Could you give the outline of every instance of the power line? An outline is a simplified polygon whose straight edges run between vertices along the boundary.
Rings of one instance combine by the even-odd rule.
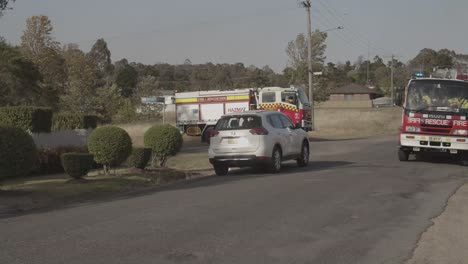
[[[345,30],[347,30],[355,40],[360,42],[364,45],[368,46],[377,53],[385,54],[389,54],[392,52],[387,52],[379,48],[378,48],[374,45],[372,45],[372,42],[367,38],[362,35],[362,34],[355,30],[353,28],[349,23],[345,23],[345,22],[341,15],[339,15],[337,10],[335,8],[321,0],[317,0],[322,7],[328,12],[333,19],[339,23],[346,24]]]
[[[244,21],[248,19],[252,19],[256,18],[263,17],[275,16],[281,14],[285,14],[285,12],[290,12],[298,9],[292,7],[288,4],[289,5],[282,5],[277,7],[260,10],[244,14],[236,15],[232,16],[215,18],[216,19],[198,21],[190,23],[182,23],[165,27],[158,28],[146,31],[134,32],[121,33],[108,36],[100,36],[107,40],[117,39],[129,37],[132,37],[132,39],[138,39],[151,38],[155,37],[155,34],[160,34],[160,35],[173,33],[178,31],[181,32],[190,32],[201,28],[214,27],[225,24],[229,24],[234,23],[238,21]],[[79,44],[92,43],[97,39],[89,39],[85,40],[81,40],[73,42]]]
[[[333,31],[332,33],[342,40],[344,44],[345,44],[350,47],[360,49],[358,50],[362,50],[366,49],[367,51],[367,47],[360,44],[359,42],[356,42],[348,39],[350,38],[346,35],[340,33],[342,32]],[[332,25],[333,25],[332,22],[323,15],[320,10],[317,10],[317,13],[321,16],[317,16],[316,18],[322,26],[329,27]],[[326,19],[326,23],[325,21]]]

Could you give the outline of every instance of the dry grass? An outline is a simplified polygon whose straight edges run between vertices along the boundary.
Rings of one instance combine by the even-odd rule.
[[[211,163],[210,165],[207,151],[200,153],[181,153],[173,157],[169,158],[168,163],[167,161],[167,166],[174,169],[183,170],[197,170],[212,169]]]
[[[138,121],[130,123],[124,124],[116,124],[116,126],[120,127],[127,131],[132,139],[133,145],[137,147],[143,147],[143,137],[145,132],[152,126],[158,124],[163,124],[162,119],[155,119],[157,120],[142,121]],[[168,124],[176,126],[175,125],[175,113],[171,112],[167,113],[166,112],[165,123]]]
[[[389,135],[397,133],[401,122],[401,108],[381,108],[377,109],[318,109],[315,111],[316,125],[316,131],[310,133],[312,137],[330,139],[359,138],[382,135]]]
[[[138,147],[143,147],[143,141],[144,133],[152,126],[159,123],[160,122],[155,122],[151,123],[144,123],[117,125],[128,132],[132,140],[133,146]]]

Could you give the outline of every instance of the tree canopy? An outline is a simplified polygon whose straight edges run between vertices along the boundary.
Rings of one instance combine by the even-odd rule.
[[[52,21],[46,16],[32,16],[26,20],[26,27],[21,38],[21,44],[17,47],[8,44],[0,36],[0,94],[0,106],[13,105],[43,105],[55,107],[59,111],[77,112],[98,115],[104,120],[109,121],[120,116],[130,116],[130,111],[140,103],[140,97],[161,95],[165,91],[193,91],[218,89],[225,90],[241,88],[274,86],[287,87],[291,85],[308,86],[307,39],[304,34],[300,34],[286,45],[286,53],[289,58],[288,65],[278,74],[267,65],[260,67],[238,63],[213,63],[195,64],[188,58],[181,64],[174,65],[166,63],[146,64],[128,61],[126,58],[113,62],[108,44],[102,37],[97,40],[89,51],[85,51],[75,44],[62,45],[54,37]],[[390,94],[390,76],[392,66],[394,71],[394,86],[403,86],[414,71],[423,71],[428,74],[437,68],[455,68],[464,71],[468,70],[468,55],[456,53],[447,49],[437,51],[427,48],[423,49],[408,63],[376,55],[368,60],[361,56],[354,61],[327,63],[325,57],[327,34],[316,30],[312,35],[312,47],[313,71],[323,73],[319,76],[314,76],[314,98],[318,101],[328,100],[329,88],[354,83],[371,85],[381,90],[386,94]],[[0,0],[0,11],[7,10],[11,1]]]
[[[13,2],[15,2],[15,0],[0,0],[0,17],[3,15],[3,11],[8,9],[11,8],[9,5],[10,4]]]

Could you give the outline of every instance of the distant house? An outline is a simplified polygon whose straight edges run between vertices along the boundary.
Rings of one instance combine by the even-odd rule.
[[[371,101],[382,96],[379,90],[374,88],[370,88],[364,85],[354,84],[348,84],[346,85],[332,88],[330,94],[329,100],[319,105],[319,107],[326,108],[371,108],[373,105]]]

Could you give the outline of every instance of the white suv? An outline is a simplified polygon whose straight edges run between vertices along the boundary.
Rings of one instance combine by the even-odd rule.
[[[307,133],[302,129],[294,126],[290,119],[285,115],[280,112],[272,111],[250,111],[226,115],[220,118],[211,134],[211,140],[209,150],[209,159],[217,175],[225,175],[229,172],[229,167],[255,167],[253,166],[265,167],[269,171],[275,173],[281,169],[282,161],[289,160],[297,160],[298,166],[307,166],[309,159],[309,142]]]

